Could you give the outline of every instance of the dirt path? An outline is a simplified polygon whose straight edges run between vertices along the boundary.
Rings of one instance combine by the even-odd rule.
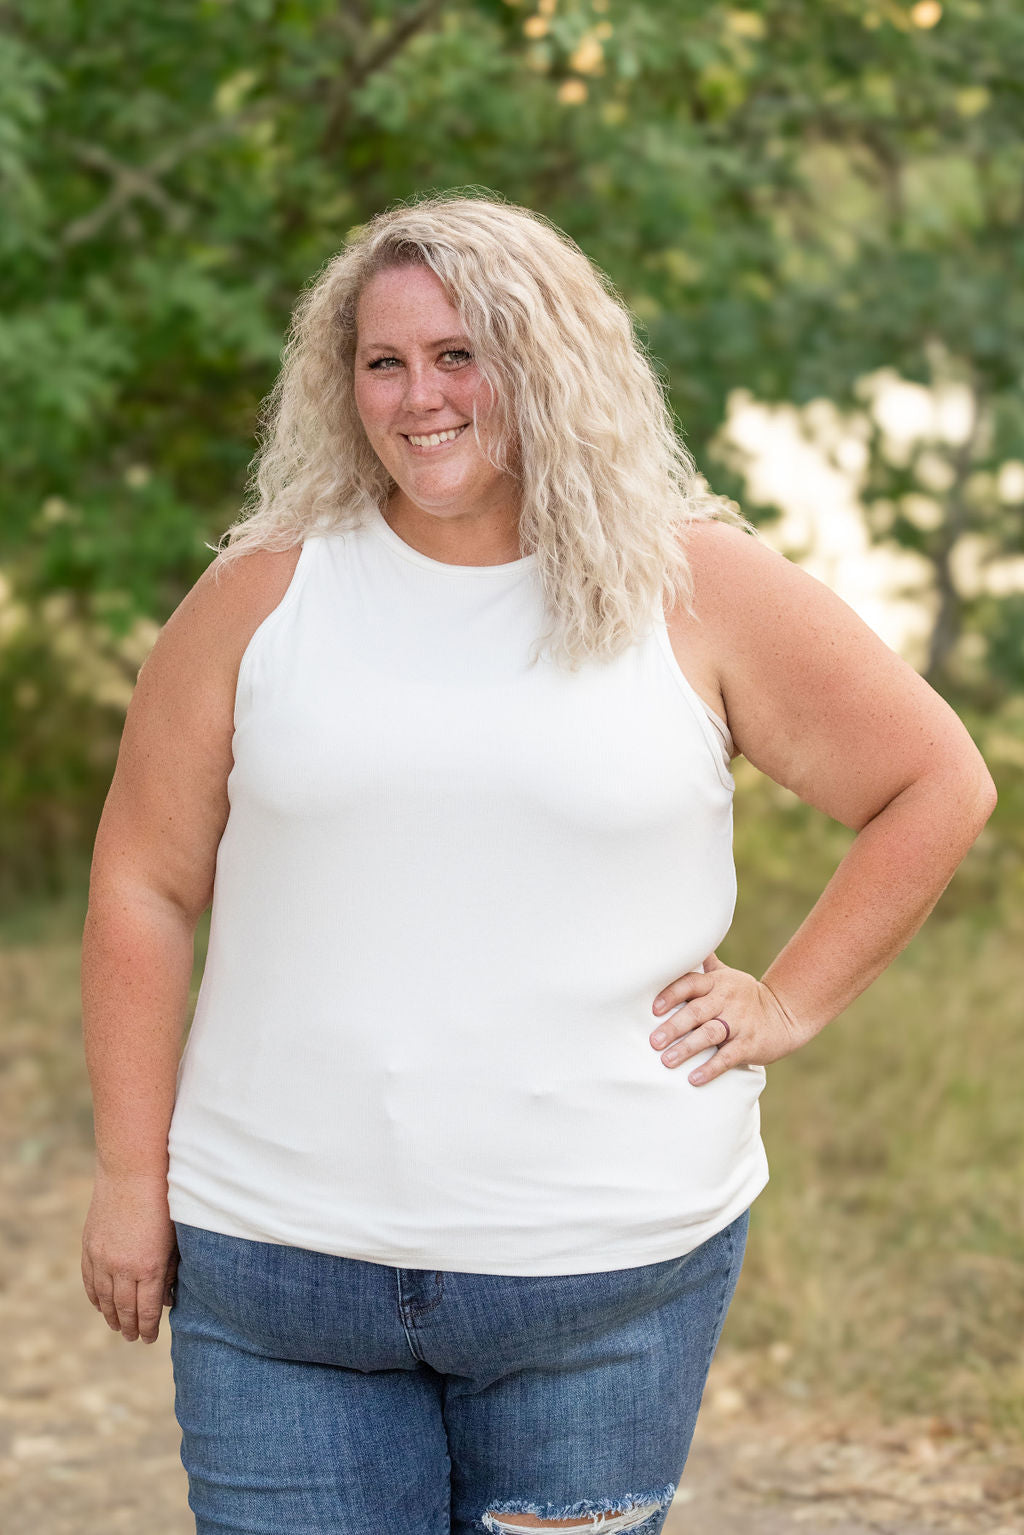
[[[0,1355],[6,1363],[0,1393],[0,1530],[16,1535],[194,1535],[174,1413],[166,1313],[157,1345],[126,1344],[89,1305],[79,1279],[79,1241],[90,1190],[88,1158],[60,1147],[34,1162],[33,1143],[22,1141],[5,1165],[0,1193]],[[666,1535],[879,1535],[1024,1535],[1024,1452],[952,1435],[945,1424],[925,1421],[892,1426],[845,1423],[804,1406],[755,1409],[742,1395],[742,1359],[724,1354],[715,1363],[692,1456],[666,1525]]]

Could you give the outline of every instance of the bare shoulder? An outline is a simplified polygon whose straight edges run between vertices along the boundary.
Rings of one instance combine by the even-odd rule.
[[[116,767],[97,833],[91,887],[110,881],[160,893],[197,916],[211,897],[216,851],[229,811],[226,785],[233,763],[234,704],[240,660],[256,628],[282,600],[294,575],[302,545],[282,552],[256,551],[213,560],[169,617],[139,673],[125,721]]]
[[[237,663],[256,628],[284,597],[295,571],[302,545],[298,544],[285,551],[253,550],[228,558],[219,554],[208,566],[165,623],[150,658],[155,657],[162,646],[164,652],[190,650],[209,655],[214,662],[230,669],[233,661]]]
[[[687,525],[683,543],[695,580],[695,605],[700,615],[712,619],[726,600],[729,592],[748,583],[755,585],[765,581],[780,583],[786,581],[789,570],[807,575],[762,539],[733,524],[715,519],[697,519]]]
[[[282,600],[292,580],[302,548],[301,543],[286,551],[252,550],[225,559],[221,554],[211,563],[168,618],[141,670],[126,722],[126,734],[142,729],[148,735],[173,730],[199,754],[218,748],[224,764],[233,725],[235,692],[241,658],[256,629]]]
[[[714,654],[724,671],[732,657],[739,659],[756,650],[788,623],[794,638],[809,639],[806,627],[830,630],[835,623],[860,625],[858,617],[830,588],[760,538],[731,523],[710,519],[695,521],[687,526],[683,542],[694,583],[694,607],[696,629],[709,654]],[[720,679],[724,691],[724,674]]]
[[[685,544],[695,583],[695,607],[703,652],[713,656],[730,727],[738,750],[764,773],[849,827],[859,829],[904,788],[928,772],[954,770],[986,776],[985,764],[964,725],[946,701],[829,586],[752,534],[726,522],[708,521],[688,526]]]
[[[734,599],[736,573],[746,567],[748,580],[756,579],[753,570],[758,555],[748,558],[745,546],[759,542],[734,525],[712,520],[697,520],[687,525],[680,539],[692,574],[694,589],[691,612],[681,601],[665,612],[668,636],[679,666],[703,701],[732,727],[724,679],[725,648],[729,642],[726,629]]]

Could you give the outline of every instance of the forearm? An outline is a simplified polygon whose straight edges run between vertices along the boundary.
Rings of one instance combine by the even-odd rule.
[[[84,1048],[93,1097],[97,1170],[112,1177],[136,1179],[165,1178],[167,1170],[167,1136],[173,1109],[180,1048],[187,1015],[195,923],[183,911],[154,892],[108,885],[91,892],[82,943],[82,993]]]
[[[993,806],[991,782],[980,773],[922,777],[897,796],[861,830],[805,921],[761,977],[801,1032],[812,1038],[866,989],[916,935],[991,814]]]

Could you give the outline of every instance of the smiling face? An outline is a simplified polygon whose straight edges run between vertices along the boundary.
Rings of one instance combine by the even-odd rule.
[[[417,547],[425,540],[449,551],[435,556],[456,563],[497,563],[518,558],[518,487],[512,477],[495,469],[475,442],[472,422],[475,402],[481,443],[488,446],[491,423],[497,421],[491,395],[479,372],[456,309],[451,304],[438,277],[428,268],[417,264],[379,272],[363,289],[357,309],[357,345],[354,382],[356,407],[371,446],[396,483],[387,508],[388,522]],[[470,557],[463,561],[451,555],[461,547]],[[425,440],[440,433],[444,439],[437,444]]]

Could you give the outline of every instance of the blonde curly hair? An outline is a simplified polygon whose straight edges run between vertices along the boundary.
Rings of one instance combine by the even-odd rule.
[[[649,623],[654,605],[668,601],[693,613],[693,581],[682,537],[686,522],[717,517],[757,533],[733,502],[711,493],[676,431],[668,402],[624,302],[610,281],[572,239],[541,214],[492,194],[447,193],[406,200],[357,227],[304,291],[296,306],[277,381],[262,407],[260,446],[250,468],[243,511],[218,542],[222,562],[252,548],[289,549],[311,532],[345,529],[365,522],[368,508],[383,508],[396,484],[369,444],[355,405],[356,306],[364,286],[380,271],[417,263],[436,273],[470,340],[478,369],[496,401],[496,437],[489,461],[520,481],[520,545],[534,554],[552,624],[537,643],[551,643],[551,659],[574,670],[587,658],[612,658],[632,644]]]

